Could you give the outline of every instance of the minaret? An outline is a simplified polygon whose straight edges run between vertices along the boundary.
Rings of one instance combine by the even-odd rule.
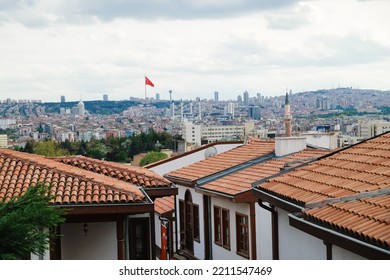
[[[291,124],[292,118],[290,110],[289,98],[288,97],[288,93],[286,90],[285,107],[285,116],[284,114],[285,131],[286,137],[291,137],[292,133],[292,126]]]
[[[199,99],[199,110],[198,114],[199,113],[198,118],[200,121],[202,117],[201,116],[201,102]]]
[[[181,115],[180,116],[182,122],[184,120],[184,116],[183,103],[182,98],[181,100],[181,104],[180,102],[181,108],[180,107],[181,112],[180,110]]]
[[[171,114],[171,119],[174,120],[175,116],[175,108],[174,99],[171,104],[171,112],[172,116]]]
[[[169,90],[170,98],[170,103],[171,117],[172,121],[174,118],[174,103],[172,99],[172,90]]]

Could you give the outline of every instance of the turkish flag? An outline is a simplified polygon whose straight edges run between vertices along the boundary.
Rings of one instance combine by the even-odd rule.
[[[154,87],[154,84],[150,81],[152,80],[149,80],[145,75],[145,85],[150,85],[148,86]]]

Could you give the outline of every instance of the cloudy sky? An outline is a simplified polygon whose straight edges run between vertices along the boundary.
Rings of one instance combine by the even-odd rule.
[[[254,97],[258,91],[266,96],[281,96],[288,88],[295,92],[345,86],[390,90],[390,0],[382,0],[219,0],[0,0],[0,99],[40,99],[44,101],[60,101],[60,95],[65,95],[67,100],[101,100],[103,94],[108,94],[110,100],[122,100],[131,97],[143,97],[145,92],[144,79],[145,74],[155,84],[154,88],[147,86],[147,95],[153,97],[158,93],[165,99],[169,98],[168,90],[172,90],[174,98],[193,99],[197,97],[211,99],[215,90],[219,92],[220,99],[235,99],[246,90]]]

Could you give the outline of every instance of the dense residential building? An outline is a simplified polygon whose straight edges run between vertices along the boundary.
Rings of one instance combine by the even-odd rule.
[[[0,134],[0,148],[7,148],[8,146],[8,136],[5,134]]]
[[[359,136],[368,139],[366,138],[371,138],[378,135],[382,134],[388,131],[390,131],[390,122],[378,120],[360,120],[358,124],[359,126]]]

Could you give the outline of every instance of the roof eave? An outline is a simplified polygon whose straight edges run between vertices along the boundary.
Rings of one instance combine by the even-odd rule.
[[[333,230],[317,224],[305,219],[298,214],[289,214],[289,224],[293,227],[298,229],[331,244],[337,245],[337,246],[369,259],[375,259],[379,260],[390,259],[390,251],[352,237]]]
[[[270,204],[282,209],[288,212],[293,213],[302,211],[305,208],[301,205],[299,205],[286,200],[274,194],[270,193],[263,189],[258,188],[254,187],[256,188],[252,188],[253,195],[259,199],[257,200],[259,200],[270,203]]]

